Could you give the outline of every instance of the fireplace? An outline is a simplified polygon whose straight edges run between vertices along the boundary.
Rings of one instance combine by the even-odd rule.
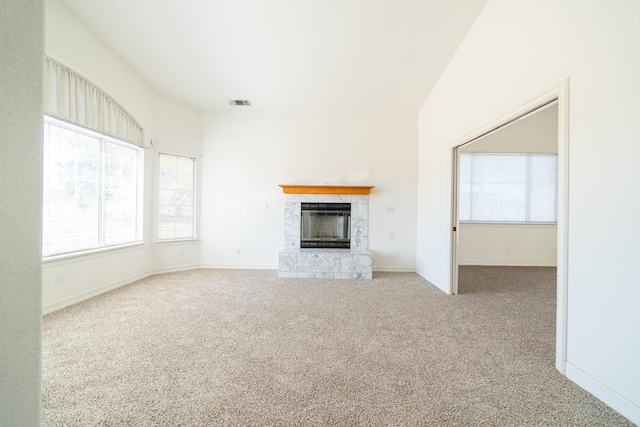
[[[351,223],[350,219],[351,203],[301,203],[301,229],[300,234],[301,238],[300,243],[300,248],[350,248],[350,239]]]
[[[285,195],[284,212],[284,246],[278,256],[278,277],[286,278],[372,279],[372,254],[368,249],[368,219],[369,191],[374,186],[324,186],[302,185],[280,185]]]

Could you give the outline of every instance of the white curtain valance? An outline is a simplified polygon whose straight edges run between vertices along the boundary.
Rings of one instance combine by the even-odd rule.
[[[76,72],[46,56],[44,78],[44,109],[45,113],[54,117],[72,122],[80,125],[143,146],[143,128],[137,123],[133,117],[112,98],[94,84]]]

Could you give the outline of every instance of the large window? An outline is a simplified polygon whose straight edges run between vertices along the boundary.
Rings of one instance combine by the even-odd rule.
[[[43,191],[43,256],[47,257],[137,242],[142,240],[143,151],[140,147],[76,126],[45,117],[44,126]]]
[[[459,191],[459,221],[498,222],[556,222],[557,200],[557,156],[553,154],[467,153],[461,153],[460,158]]]
[[[179,240],[195,238],[195,158],[164,154],[159,154],[159,219],[158,240]]]

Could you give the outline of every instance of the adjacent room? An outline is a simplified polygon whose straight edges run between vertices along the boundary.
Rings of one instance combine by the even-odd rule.
[[[1,51],[2,232],[6,244],[2,252],[0,425],[632,425],[640,423],[640,287],[634,265],[640,226],[620,215],[640,215],[640,172],[631,163],[640,152],[635,123],[640,95],[639,3],[632,0],[583,2],[576,0],[530,2],[508,0],[404,1],[230,0],[167,2],[147,0],[7,0],[0,19]]]

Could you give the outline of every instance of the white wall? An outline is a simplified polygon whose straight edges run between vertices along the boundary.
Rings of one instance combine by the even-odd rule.
[[[146,187],[153,193],[152,202],[149,214],[151,222],[154,226],[151,231],[150,239],[152,243],[152,268],[154,273],[200,267],[200,240],[157,243],[157,237],[157,203],[157,189],[158,181],[155,177],[158,165],[158,153],[166,153],[187,156],[196,158],[196,172],[198,176],[196,182],[196,188],[197,196],[196,205],[200,203],[201,182],[199,176],[201,170],[203,117],[202,112],[158,94],[158,100],[155,107],[154,133],[148,136],[158,143],[148,153],[152,158],[154,173],[153,184]],[[199,235],[199,225],[200,217],[196,214],[196,234]]]
[[[557,228],[555,224],[502,224],[480,223],[463,223],[458,226],[458,264],[463,265],[530,266],[556,266],[557,256],[556,244],[557,236]]]
[[[414,113],[386,111],[382,112],[346,111],[322,112],[264,112],[252,110],[210,111],[204,117],[203,173],[201,222],[202,238],[202,262],[204,266],[277,269],[278,253],[283,247],[284,194],[278,184],[375,185],[370,197],[369,250],[373,251],[373,265],[375,270],[415,271],[416,173],[416,117]],[[400,257],[389,257],[390,251],[400,251]],[[395,207],[395,213],[387,213],[387,207]],[[395,239],[389,240],[389,233],[393,233]]]
[[[557,226],[549,224],[505,224],[483,223],[460,223],[458,227],[458,264],[463,265],[507,265],[530,266],[555,266],[557,262]],[[531,115],[464,147],[459,151],[468,152],[533,153],[557,153],[558,135],[558,109],[556,104]]]
[[[3,240],[0,249],[0,424],[10,426],[38,426],[40,422],[41,391],[40,386],[41,273],[40,268],[41,253],[42,169],[42,67],[44,7],[39,0],[3,0],[0,10],[0,111],[0,231]]]
[[[640,45],[640,2],[629,0],[587,2],[576,0],[556,1],[490,0],[422,108],[419,121],[419,166],[417,271],[444,291],[450,288],[450,267],[451,145],[455,142],[539,96],[566,78],[570,79],[569,112],[569,173],[567,375],[635,422],[640,423],[640,339],[637,326],[640,321],[636,242],[640,240],[640,223],[624,219],[640,217],[640,170],[635,166],[640,150],[637,136],[640,60],[636,47]]]
[[[157,149],[179,154],[199,155],[201,143],[202,116],[199,111],[160,96],[88,28],[76,18],[60,0],[46,0],[46,18],[45,51],[47,55],[80,73],[93,82],[120,103],[145,128],[145,159],[144,244],[132,248],[111,250],[101,253],[43,263],[43,301],[45,313],[65,306],[156,272],[188,268],[199,263],[199,242],[164,244],[156,244],[156,188],[157,152],[148,144],[151,137],[159,142]],[[64,275],[64,283],[58,286],[55,279],[58,274]],[[178,251],[182,247],[184,255],[178,257]]]
[[[466,145],[459,150],[463,152],[534,153],[558,153],[558,107],[555,103],[498,130],[472,143]]]

